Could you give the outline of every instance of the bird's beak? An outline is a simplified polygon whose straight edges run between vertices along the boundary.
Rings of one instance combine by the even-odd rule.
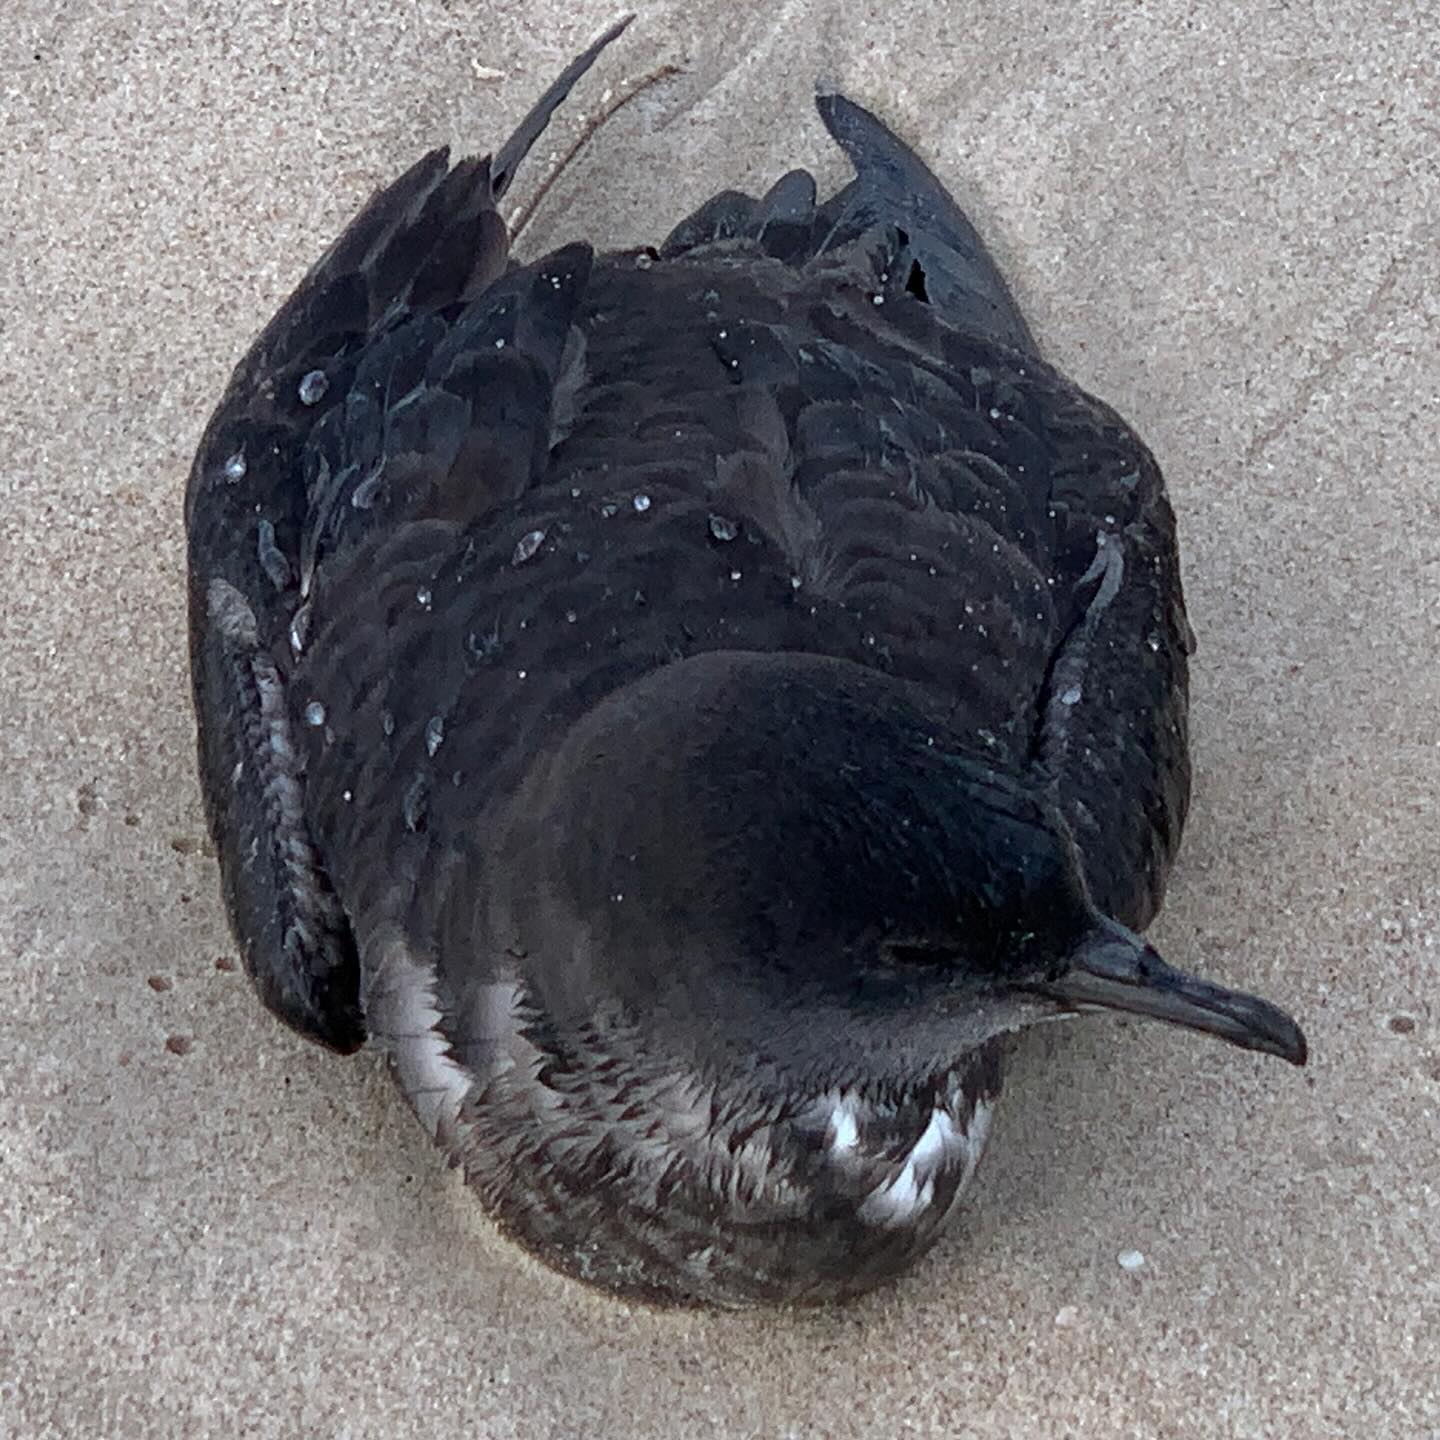
[[[1278,1007],[1253,995],[1215,985],[1172,968],[1155,951],[1127,928],[1107,919],[1087,936],[1071,957],[1069,967],[1055,979],[1025,987],[1076,1010],[1105,1009],[1141,1015],[1216,1036],[1239,1047],[1274,1055],[1297,1065],[1306,1064],[1307,1042],[1297,1023]]]

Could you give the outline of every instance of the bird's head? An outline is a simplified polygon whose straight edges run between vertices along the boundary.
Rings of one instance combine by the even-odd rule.
[[[623,690],[597,708],[536,769],[512,806],[490,907],[492,939],[522,956],[533,1001],[559,1026],[586,1024],[599,1015],[652,1033],[652,1042],[703,1071],[741,1073],[813,1093],[837,1084],[907,1086],[952,1067],[993,1037],[1080,1010],[1107,1009],[1148,1016],[1303,1064],[1306,1044],[1297,1024],[1269,1002],[1182,974],[1088,899],[1078,857],[1061,816],[1033,784],[968,752],[913,692],[876,671],[817,657],[730,652],[681,661]]]

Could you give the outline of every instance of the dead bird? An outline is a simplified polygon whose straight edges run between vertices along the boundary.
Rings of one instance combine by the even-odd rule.
[[[1154,457],[1118,415],[1046,364],[994,260],[933,173],[872,114],[837,94],[816,101],[856,178],[822,204],[806,171],[790,172],[761,198],[719,193],[657,247],[601,254],[580,243],[520,264],[497,206],[548,118],[624,21],[566,69],[493,159],[431,153],[366,204],[242,360],[200,446],[186,494],[192,666],[203,786],[230,918],[261,998],[283,1021],[340,1053],[374,1041],[426,1126],[507,1233],[561,1271],[632,1298],[722,1306],[845,1299],[901,1273],[939,1237],[984,1149],[1006,1036],[1035,1023],[1099,1008],[1150,1016],[1303,1064],[1306,1041],[1291,1018],[1265,1001],[1178,973],[1138,937],[1158,909],[1188,807],[1186,621],[1173,514]]]

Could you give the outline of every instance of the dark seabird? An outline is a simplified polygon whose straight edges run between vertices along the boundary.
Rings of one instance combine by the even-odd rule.
[[[828,201],[796,170],[759,198],[720,193],[654,248],[599,254],[579,243],[520,264],[497,207],[520,161],[619,25],[569,67],[493,159],[428,154],[363,208],[242,360],[201,444],[187,490],[191,639],[201,775],[230,917],[261,998],[283,1021],[337,1052],[379,1045],[421,1119],[506,1232],[556,1268],[631,1298],[710,1305],[838,1300],[894,1277],[935,1242],[982,1153],[1009,1033],[1092,1008],[1147,1015],[1302,1064],[1302,1032],[1274,1005],[1172,970],[1139,936],[1158,908],[1188,804],[1186,625],[1172,511],[1154,458],[1120,417],[1047,364],[986,248],[934,175],[874,115],[836,94],[816,102],[856,177]]]

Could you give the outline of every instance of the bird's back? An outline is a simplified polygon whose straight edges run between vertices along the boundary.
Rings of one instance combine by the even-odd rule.
[[[1170,508],[1153,458],[1119,417],[1047,366],[986,250],[931,174],[867,111],[829,96],[820,112],[857,167],[857,180],[823,205],[801,171],[760,199],[721,194],[657,248],[598,256],[580,244],[520,267],[509,260],[490,168],[433,154],[369,205],[243,363],[198,455],[190,491],[193,644],[205,774],[231,894],[257,911],[288,896],[298,946],[319,945],[319,978],[340,991],[356,982],[351,930],[433,934],[454,908],[442,875],[484,845],[486,819],[580,716],[619,687],[690,655],[719,650],[807,652],[851,660],[914,686],[957,743],[1005,772],[1044,777],[1071,825],[1097,906],[1132,925],[1146,924],[1159,901],[1186,807],[1186,628]],[[291,1021],[344,1047],[359,1037],[357,1024],[326,1034],[324,989],[268,997]],[[263,827],[249,812],[281,816],[288,849],[266,868],[239,854]],[[260,741],[273,773],[252,765],[253,790],[229,782]]]

